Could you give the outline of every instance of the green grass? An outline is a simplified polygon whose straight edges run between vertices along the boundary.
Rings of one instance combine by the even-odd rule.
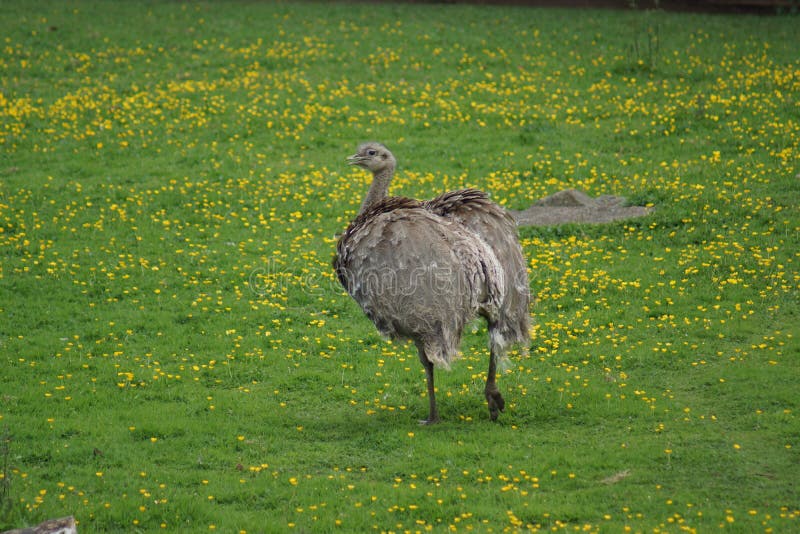
[[[81,531],[331,531],[520,530],[789,532],[800,530],[800,461],[798,313],[800,89],[797,18],[440,5],[99,2],[2,2],[0,9],[0,415],[0,530],[73,514]],[[570,186],[594,195],[617,194],[657,207],[649,217],[610,225],[520,229],[537,300],[531,358],[513,357],[499,384],[509,405],[497,423],[490,423],[482,393],[487,359],[485,326],[465,335],[462,361],[437,376],[442,425],[417,427],[427,410],[423,372],[412,346],[385,342],[335,280],[330,264],[335,238],[357,211],[368,177],[343,161],[361,140],[384,140],[401,161],[393,191],[428,198],[448,188],[476,185],[513,209]]]

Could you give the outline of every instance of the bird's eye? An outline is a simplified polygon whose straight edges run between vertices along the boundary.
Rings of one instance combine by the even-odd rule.
[[[374,156],[378,153],[374,150],[368,150],[367,153],[370,156]]]

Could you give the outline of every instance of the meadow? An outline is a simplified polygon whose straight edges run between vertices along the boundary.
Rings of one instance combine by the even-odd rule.
[[[434,5],[347,3],[33,1],[0,2],[0,531],[74,514],[80,532],[470,531],[703,532],[800,532],[800,305],[800,98],[800,28],[797,17]],[[520,228],[536,303],[530,355],[514,354],[498,382],[508,406],[495,424],[489,420],[482,392],[488,354],[485,324],[478,323],[465,334],[462,360],[436,375],[441,425],[418,427],[427,412],[425,377],[413,346],[384,340],[338,284],[330,266],[336,238],[359,208],[369,177],[344,162],[360,141],[384,141],[400,160],[392,193],[423,198],[466,185],[485,189],[495,201],[515,210],[562,189],[627,196],[631,203],[655,206],[650,216],[612,224]]]

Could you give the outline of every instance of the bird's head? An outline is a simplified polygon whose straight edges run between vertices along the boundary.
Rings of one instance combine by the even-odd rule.
[[[383,144],[374,141],[361,144],[358,148],[357,152],[347,158],[348,164],[352,165],[356,165],[376,174],[386,170],[390,168],[395,169],[396,161],[393,155]]]

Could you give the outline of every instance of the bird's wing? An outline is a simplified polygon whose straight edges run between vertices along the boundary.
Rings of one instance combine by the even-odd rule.
[[[516,223],[506,210],[490,200],[489,196],[485,192],[474,189],[461,189],[463,190],[450,191],[424,203],[424,207],[433,213],[459,222],[478,234],[490,243],[503,236],[513,236],[513,240],[516,241]]]
[[[510,343],[527,341],[529,337],[529,316],[530,292],[526,265],[518,239],[516,223],[509,213],[503,208],[490,200],[485,192],[474,189],[463,189],[445,193],[422,204],[426,209],[435,214],[458,223],[482,238],[493,251],[504,271],[506,292],[504,296],[502,308],[504,317],[499,326],[504,339]]]

